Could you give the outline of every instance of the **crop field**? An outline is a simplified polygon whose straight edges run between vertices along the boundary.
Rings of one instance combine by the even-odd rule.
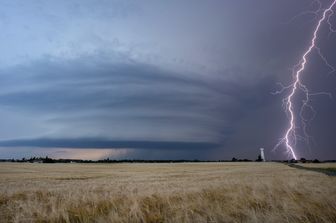
[[[321,168],[336,169],[336,163],[301,163],[303,164],[298,164],[301,166],[311,168]]]
[[[132,164],[40,164],[18,163],[0,163],[0,222],[156,222],[288,222],[336,222],[336,177],[328,176],[322,173],[294,168],[278,163],[210,163]]]

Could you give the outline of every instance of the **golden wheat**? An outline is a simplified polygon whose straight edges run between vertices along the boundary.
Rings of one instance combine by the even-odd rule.
[[[0,163],[0,222],[336,222],[336,177],[332,177],[316,172],[292,168],[283,164],[273,163],[196,163],[174,164],[40,164]]]
[[[316,168],[332,168],[336,169],[336,163],[299,163],[301,164],[296,164],[298,165],[305,166],[303,167]]]

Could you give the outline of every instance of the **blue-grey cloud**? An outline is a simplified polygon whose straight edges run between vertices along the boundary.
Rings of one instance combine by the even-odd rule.
[[[154,149],[161,150],[159,149],[168,150],[208,150],[218,148],[220,145],[214,143],[204,142],[191,142],[157,141],[125,141],[111,140],[99,138],[85,138],[63,139],[55,139],[41,138],[39,139],[18,139],[12,140],[0,141],[0,147],[31,147],[54,148],[86,148],[109,149],[124,149],[122,148],[131,149]]]
[[[289,83],[291,77],[289,68],[296,63],[309,39],[316,18],[309,14],[290,20],[302,11],[314,9],[316,5],[304,0],[294,2],[290,0],[276,1],[262,0],[257,3],[246,0],[238,1],[171,1],[167,2],[147,1],[81,1],[77,0],[52,2],[31,1],[27,3],[12,0],[0,2],[0,63],[0,139],[32,146],[46,138],[75,143],[72,139],[78,139],[78,144],[86,148],[87,139],[108,139],[112,142],[133,142],[150,147],[158,146],[141,142],[183,142],[194,143],[205,142],[219,146],[208,152],[207,145],[196,151],[190,149],[180,154],[175,151],[171,156],[219,158],[230,158],[236,156],[254,158],[259,147],[265,147],[270,157],[285,158],[281,152],[270,152],[288,123],[281,104],[282,95],[269,94],[277,89],[276,82]],[[329,132],[334,132],[336,103],[324,98],[313,98],[312,103],[320,114],[311,124],[310,132],[317,138],[312,146],[312,152],[307,152],[304,145],[298,145],[301,155],[315,157],[324,157],[334,156],[334,142]],[[315,91],[328,91],[336,95],[335,76],[325,76],[329,71],[318,57],[312,56],[303,80]],[[318,43],[331,65],[336,63],[336,35],[323,29]],[[160,157],[160,151],[143,148],[137,150],[137,157]],[[37,139],[32,141],[20,141],[24,138]],[[168,154],[169,146],[161,150]]]

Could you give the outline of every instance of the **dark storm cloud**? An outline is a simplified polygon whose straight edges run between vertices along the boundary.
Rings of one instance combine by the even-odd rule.
[[[85,60],[74,61],[72,67],[62,64],[55,65],[48,63],[42,64],[40,63],[30,66],[3,72],[3,77],[10,75],[12,86],[19,86],[8,93],[3,93],[0,97],[0,103],[7,106],[17,106],[25,109],[42,110],[56,110],[61,109],[62,111],[86,109],[121,108],[128,108],[140,106],[153,106],[158,108],[173,107],[177,108],[181,106],[192,108],[197,106],[196,99],[201,100],[202,93],[196,89],[204,89],[203,97],[212,90],[207,85],[198,80],[193,80],[189,78],[178,77],[177,74],[164,71],[151,66],[138,64],[120,64],[116,65],[104,64],[95,64],[94,67],[85,67],[89,60]],[[3,89],[7,88],[9,80],[0,83]],[[28,85],[36,85],[34,89],[25,89],[28,81]],[[34,76],[28,76],[29,73],[34,73]],[[177,97],[184,93],[184,97]]]
[[[197,157],[206,159],[229,158],[236,156],[243,158],[255,158],[259,147],[265,147],[266,155],[271,158],[287,158],[281,151],[271,152],[288,124],[281,102],[284,95],[271,95],[277,88],[276,82],[280,81],[287,85],[291,79],[291,67],[296,64],[310,39],[317,18],[311,12],[295,18],[301,12],[317,9],[316,2],[303,0],[262,1],[192,1],[193,8],[190,1],[143,2],[139,1],[104,1],[100,2],[71,0],[51,3],[36,1],[25,4],[14,1],[0,4],[1,47],[0,60],[0,139],[8,145],[26,146],[65,147],[72,145],[79,148],[116,146],[137,148],[135,156],[157,158],[166,156],[177,158]],[[298,146],[302,156],[324,158],[335,156],[334,141],[331,132],[335,132],[335,100],[314,97],[312,102],[318,113],[309,130],[315,137],[316,144],[312,144],[312,153],[307,152],[302,145]],[[335,76],[325,76],[330,71],[315,54],[309,58],[303,82],[316,91],[327,91],[336,95]],[[328,33],[325,25],[317,42],[331,64],[336,65],[336,35]],[[334,15],[330,20],[336,24]]]
[[[40,139],[18,139],[14,140],[0,141],[0,147],[32,147],[55,148],[82,148],[117,149],[127,148],[134,149],[147,149],[180,150],[205,150],[214,149],[219,147],[219,145],[214,143],[200,142],[177,142],[171,141],[167,142],[163,141],[115,141],[106,139],[98,138],[88,138],[66,139],[50,139],[42,138]]]
[[[269,85],[275,81],[267,77],[262,80],[247,82],[228,81],[219,78],[214,80],[200,78],[161,69],[152,66],[130,62],[117,64],[107,63],[104,59],[97,57],[83,58],[69,62],[47,60],[2,71],[3,77],[7,74],[12,74],[5,84],[1,85],[4,93],[0,95],[0,104],[8,108],[24,111],[36,114],[51,115],[45,122],[51,125],[55,124],[64,126],[58,137],[71,137],[73,133],[77,131],[76,138],[84,128],[90,132],[83,134],[89,136],[93,133],[100,132],[98,135],[114,139],[120,138],[143,138],[147,140],[168,140],[174,142],[174,139],[211,142],[217,145],[222,145],[232,133],[232,128],[239,119],[251,110],[271,101]],[[87,141],[78,139],[80,145],[86,148],[95,147],[92,143],[84,145]],[[20,141],[20,146],[38,146],[28,141]],[[225,71],[235,73],[246,72],[238,68]],[[185,145],[188,149],[192,146],[199,148],[198,144],[190,143]],[[96,140],[96,147],[101,149],[101,142]],[[164,136],[156,136],[159,132],[164,132]],[[8,82],[16,83],[8,86]],[[145,143],[149,148],[153,145]],[[119,144],[112,144],[108,146],[116,146]],[[138,132],[134,136],[132,131]],[[58,143],[49,145],[53,147]],[[201,147],[206,150],[207,146]],[[217,150],[220,146],[216,146]]]
[[[170,72],[148,65],[134,63],[122,64],[109,64],[98,62],[92,64],[91,60],[96,58],[85,58],[70,62],[71,65],[60,62],[53,63],[48,60],[34,64],[17,68],[0,71],[2,80],[0,84],[3,92],[0,96],[0,104],[11,107],[19,107],[37,112],[52,111],[59,110],[65,112],[73,110],[114,108],[151,107],[171,109],[208,109],[206,105],[220,108],[219,112],[229,108],[226,103],[236,104],[241,103],[250,106],[257,106],[265,100],[252,95],[260,95],[256,90],[271,92],[271,88],[266,89],[268,85],[275,82],[269,78],[259,79],[249,83],[236,81],[227,81],[223,79],[201,79],[190,76],[184,76],[175,72]],[[248,71],[232,69],[223,72],[232,72],[237,75],[244,72],[249,73],[252,77],[257,75]],[[86,66],[89,62],[92,66]]]

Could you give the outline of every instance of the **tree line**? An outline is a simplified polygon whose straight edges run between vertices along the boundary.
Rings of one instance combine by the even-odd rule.
[[[30,163],[177,163],[200,162],[261,162],[263,161],[259,155],[256,160],[244,159],[238,159],[234,157],[230,160],[210,160],[188,159],[161,159],[157,160],[139,159],[110,159],[108,158],[100,160],[94,160],[72,159],[54,159],[47,156],[45,157],[34,157],[18,159],[0,159],[0,162],[7,162]],[[304,158],[299,159],[301,160],[271,160],[274,162],[297,163],[297,162],[304,163],[310,163],[331,162],[336,162],[336,160],[332,160],[320,161],[318,159],[308,160]]]

